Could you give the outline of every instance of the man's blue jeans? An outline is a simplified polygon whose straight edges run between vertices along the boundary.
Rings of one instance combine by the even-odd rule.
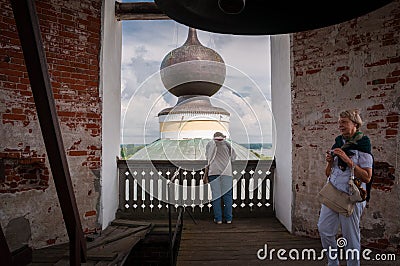
[[[224,175],[221,176],[217,175],[209,175],[209,182],[211,186],[212,196],[212,203],[214,214],[214,218],[216,222],[222,221],[222,214],[221,197],[224,203],[224,217],[226,221],[232,221],[232,205],[233,201],[232,190],[232,176],[228,176]]]

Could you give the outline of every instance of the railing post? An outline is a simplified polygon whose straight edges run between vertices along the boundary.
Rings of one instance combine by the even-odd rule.
[[[125,172],[128,171],[128,167],[126,165],[126,161],[122,161],[124,162],[123,164],[121,160],[117,162],[118,167],[119,187],[119,211],[122,212],[125,210],[125,206],[126,202],[125,198],[126,198],[125,192],[126,190],[126,183]]]

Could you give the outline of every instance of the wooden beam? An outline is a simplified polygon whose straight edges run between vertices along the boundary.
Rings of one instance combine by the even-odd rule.
[[[7,242],[1,226],[1,223],[0,226],[0,254],[1,262],[4,263],[5,266],[8,266],[12,265],[12,255]]]
[[[79,214],[74,193],[60,128],[54,99],[48,71],[47,63],[43,46],[34,0],[11,0],[12,7],[25,61],[34,100],[47,154],[63,216],[70,241],[70,248],[71,252],[76,253],[71,256],[71,265],[77,265],[73,258],[78,257],[80,261],[86,262],[86,243],[83,233]],[[77,249],[74,245],[78,245]]]
[[[17,266],[27,265],[31,263],[32,261],[32,250],[28,245],[24,245],[24,246],[12,252],[12,265],[14,266],[19,265]]]
[[[118,20],[169,20],[170,18],[161,11],[154,2],[129,2],[123,3],[116,1],[115,4],[115,15]]]

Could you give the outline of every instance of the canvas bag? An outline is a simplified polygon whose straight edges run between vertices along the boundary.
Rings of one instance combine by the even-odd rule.
[[[350,200],[350,195],[337,189],[329,180],[324,186],[318,193],[317,197],[320,203],[325,205],[334,211],[345,216],[350,216],[353,212],[355,203]]]
[[[361,187],[361,182],[355,178],[354,171],[355,167],[353,166],[351,169],[351,173],[348,184],[349,184],[349,190],[350,194],[341,191],[334,187],[330,181],[328,181],[318,194],[318,198],[320,202],[335,211],[346,216],[350,216],[353,211],[355,203],[360,202],[366,200],[367,194],[366,190]]]

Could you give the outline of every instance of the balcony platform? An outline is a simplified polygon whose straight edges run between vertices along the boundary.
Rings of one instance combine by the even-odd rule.
[[[230,266],[255,265],[326,265],[325,260],[290,260],[289,251],[296,248],[300,253],[305,249],[315,249],[318,257],[322,249],[319,239],[291,235],[275,217],[257,218],[234,218],[233,223],[219,225],[215,224],[209,219],[195,219],[196,225],[189,216],[185,215],[176,266],[205,265],[209,266],[218,265]],[[132,264],[124,259],[136,243],[148,233],[148,228],[156,227],[166,232],[168,224],[166,220],[143,220],[137,221],[117,220],[103,232],[101,236],[88,243],[88,263],[82,263],[83,266],[118,265],[151,265],[147,263]],[[33,260],[30,266],[43,266],[48,265],[65,266],[69,265],[68,256],[68,243],[35,250],[33,250]],[[400,258],[398,254],[395,261],[361,261],[361,265],[365,266],[386,265],[399,265]],[[258,260],[257,255],[258,250],[263,249],[266,243],[268,253],[274,248],[273,259]],[[278,259],[277,253],[280,248],[288,251],[283,255],[289,259],[285,261]],[[375,254],[383,254],[379,251],[374,250],[369,256],[374,259]],[[151,264],[152,265],[169,265],[169,261],[164,259],[163,263]],[[119,238],[117,234],[126,236],[120,238],[120,244],[114,241]],[[134,232],[129,230],[141,228],[145,229]],[[345,261],[341,261],[341,265],[346,265]],[[99,243],[106,244],[99,247]],[[96,246],[104,250],[95,249]],[[131,252],[131,256],[137,255]]]
[[[88,236],[87,249],[87,262],[81,264],[86,266],[103,265],[122,265],[131,252],[132,248],[152,230],[156,224],[140,221],[116,220],[97,236]],[[56,245],[45,248],[39,249],[33,251],[32,262],[27,265],[34,266],[44,266],[46,265],[69,266],[69,246],[67,242],[66,244]]]
[[[232,224],[228,224],[216,225],[211,219],[207,220],[203,219],[197,220],[195,225],[190,219],[185,219],[177,260],[177,266],[208,265],[206,266],[221,265],[231,266],[256,265],[326,265],[326,260],[314,260],[290,260],[289,253],[290,249],[297,249],[300,253],[300,259],[302,250],[307,249],[316,249],[317,258],[321,253],[322,247],[319,239],[297,236],[290,234],[276,218],[272,217],[266,218],[238,218],[234,219]],[[361,265],[369,266],[376,265],[399,265],[399,256],[397,256],[395,261],[381,262],[383,261],[368,261],[362,260]],[[266,243],[268,252],[275,248],[272,259],[267,258],[263,260],[258,259],[257,254],[258,250],[263,249]],[[278,259],[277,251],[282,248],[288,251],[283,255],[289,259],[285,261]],[[368,255],[372,258],[377,251]],[[346,265],[345,261],[341,261],[341,265]],[[308,258],[307,254],[303,257]]]

